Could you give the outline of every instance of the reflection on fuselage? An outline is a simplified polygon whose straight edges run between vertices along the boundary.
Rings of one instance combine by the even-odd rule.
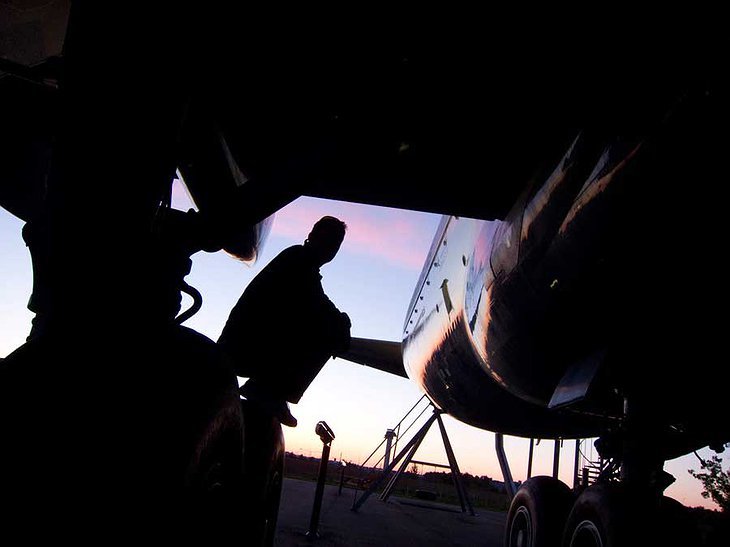
[[[436,236],[409,311],[404,331],[403,356],[410,377],[440,406],[466,422],[488,428],[497,423],[504,432],[504,413],[514,413],[510,431],[534,435],[537,429],[547,434],[568,430],[585,432],[586,427],[595,427],[573,413],[567,414],[546,410],[548,402],[566,369],[583,356],[580,352],[602,342],[598,328],[596,337],[584,336],[578,341],[574,335],[575,325],[565,311],[576,311],[574,298],[587,310],[592,301],[601,302],[603,287],[599,284],[575,285],[583,292],[568,291],[570,278],[576,278],[603,248],[598,246],[582,257],[568,261],[553,259],[557,249],[561,255],[590,238],[598,240],[604,225],[579,225],[579,230],[565,229],[566,217],[584,218],[586,212],[602,208],[618,185],[610,186],[615,174],[620,175],[636,149],[626,145],[601,146],[594,140],[580,136],[540,187],[526,190],[503,221],[489,221],[445,216]],[[498,423],[493,415],[501,413]]]
[[[491,368],[489,338],[490,300],[492,275],[486,250],[491,248],[491,239],[499,223],[462,218],[449,217],[444,219],[422,277],[419,290],[415,293],[404,331],[403,354],[407,371],[436,405],[464,422],[487,429],[495,429],[516,435],[549,437],[554,434],[580,436],[590,431],[585,422],[530,404],[510,394],[497,371]]]

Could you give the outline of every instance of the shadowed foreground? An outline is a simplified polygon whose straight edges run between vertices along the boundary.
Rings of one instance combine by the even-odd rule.
[[[316,483],[296,479],[286,478],[284,482],[275,545],[281,547],[314,545],[326,547],[362,545],[435,546],[469,546],[498,547],[502,544],[505,514],[481,510],[474,516],[461,513],[459,507],[422,501],[404,499],[392,497],[388,502],[383,502],[373,495],[356,513],[350,510],[354,497],[354,491],[346,488],[338,496],[338,486],[325,485],[318,530],[320,537],[312,542],[305,536],[309,528]]]

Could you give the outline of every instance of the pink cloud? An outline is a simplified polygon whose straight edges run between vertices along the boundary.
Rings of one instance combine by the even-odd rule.
[[[272,235],[289,239],[294,243],[302,243],[315,222],[324,215],[334,215],[347,223],[348,231],[342,250],[351,253],[381,259],[398,266],[420,271],[438,222],[437,215],[376,206],[306,197],[301,197],[277,212],[272,229]],[[183,210],[195,207],[186,189],[182,183],[176,180],[172,190],[173,207]]]
[[[303,241],[314,223],[324,215],[336,216],[346,222],[349,227],[342,250],[352,253],[376,257],[402,267],[420,270],[434,234],[435,224],[433,220],[434,215],[389,208],[311,198],[300,198],[278,212],[272,228],[272,234],[299,242]]]

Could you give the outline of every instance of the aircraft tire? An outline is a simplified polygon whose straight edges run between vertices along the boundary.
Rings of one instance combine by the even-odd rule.
[[[641,493],[632,491],[619,482],[608,484],[594,484],[583,491],[578,497],[568,517],[563,536],[563,547],[636,547],[652,544],[659,541],[657,523],[657,504],[648,499]]]
[[[506,523],[504,543],[505,547],[551,547],[559,544],[564,525],[574,499],[573,493],[567,485],[561,481],[549,476],[537,476],[529,479],[521,486],[511,503]]]
[[[571,511],[566,524],[563,537],[563,547],[637,547],[647,545],[657,545],[676,547],[701,544],[698,528],[685,507],[674,499],[664,496],[660,499],[653,501],[644,494],[632,491],[621,484],[597,484],[586,489],[580,494]]]
[[[265,524],[264,539],[263,543],[264,547],[273,547],[276,533],[280,503],[284,472],[284,461],[283,456],[280,456],[274,466],[268,483],[265,500]]]
[[[235,539],[237,533],[232,526],[244,511],[243,445],[241,418],[237,413],[238,402],[222,405],[217,415],[212,418],[193,449],[193,457],[185,476],[186,489],[185,496],[190,502],[183,513],[189,521],[181,529],[188,530],[191,536],[182,539],[189,540],[193,537],[208,540],[214,539],[223,543]]]

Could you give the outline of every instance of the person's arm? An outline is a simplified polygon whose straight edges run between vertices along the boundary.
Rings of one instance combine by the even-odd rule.
[[[348,315],[344,312],[339,312],[339,316],[337,324],[334,330],[334,339],[333,356],[338,356],[345,352],[349,349],[351,339],[351,335],[350,331],[351,327],[351,321]]]
[[[342,353],[349,349],[351,334],[350,336],[351,321],[347,313],[340,311],[322,290],[320,303],[321,303],[325,335],[329,340],[331,344],[333,357]]]

